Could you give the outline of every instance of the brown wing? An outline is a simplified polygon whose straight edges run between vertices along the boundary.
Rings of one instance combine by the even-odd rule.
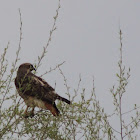
[[[17,88],[20,95],[23,96],[21,95],[27,96],[31,96],[36,98],[39,99],[46,101],[50,102],[48,103],[52,103],[58,98],[58,94],[56,94],[54,90],[46,81],[39,77],[31,73],[29,73],[29,74],[23,77],[18,77],[15,79],[15,83],[16,87]]]

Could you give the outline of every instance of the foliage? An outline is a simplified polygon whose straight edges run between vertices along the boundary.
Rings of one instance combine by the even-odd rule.
[[[58,117],[53,117],[49,111],[38,109],[33,118],[24,118],[23,113],[25,105],[15,90],[13,82],[15,77],[14,76],[17,70],[17,62],[19,59],[19,54],[21,49],[22,33],[22,24],[21,13],[19,9],[20,21],[20,28],[19,47],[16,53],[16,57],[10,69],[9,74],[7,74],[9,64],[6,58],[6,54],[8,50],[9,43],[1,55],[0,60],[0,123],[0,139],[42,139],[40,140],[48,139],[65,140],[69,140],[73,139],[76,140],[80,139],[93,140],[101,140],[106,139],[110,140],[119,139],[130,139],[128,140],[136,139],[137,133],[134,131],[139,128],[140,117],[140,113],[138,111],[138,107],[135,105],[134,109],[124,113],[122,111],[122,98],[126,92],[126,89],[130,75],[130,68],[127,72],[124,65],[123,66],[122,51],[123,47],[122,42],[122,34],[121,29],[119,34],[120,36],[120,59],[118,63],[119,72],[116,75],[118,79],[118,87],[113,86],[110,90],[113,99],[114,111],[111,115],[106,114],[103,107],[101,107],[100,103],[96,97],[94,83],[94,78],[93,81],[93,88],[89,94],[84,87],[81,92],[79,89],[81,81],[81,77],[79,78],[79,82],[76,90],[74,90],[74,96],[70,93],[66,78],[63,72],[60,67],[64,62],[46,72],[42,76],[58,68],[64,80],[66,88],[66,94],[73,104],[69,105],[59,101],[57,104],[57,106],[62,114]],[[54,18],[54,23],[50,32],[50,36],[46,45],[43,49],[42,55],[38,57],[38,62],[36,65],[37,69],[41,64],[42,59],[44,58],[48,47],[51,41],[51,37],[56,29],[56,22],[59,14],[60,4],[60,0],[59,2],[58,8],[56,11],[56,15]],[[111,125],[109,121],[112,116],[116,116],[119,120],[120,124],[120,130],[116,130],[114,126]],[[133,111],[136,111],[136,116],[128,116],[133,120],[127,124],[126,123],[123,117],[126,113],[127,114]],[[86,97],[87,93],[89,96],[88,100]],[[78,101],[74,101],[78,99]]]

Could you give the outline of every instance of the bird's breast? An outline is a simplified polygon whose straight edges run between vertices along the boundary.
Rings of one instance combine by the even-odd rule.
[[[30,96],[26,98],[24,98],[24,100],[27,106],[32,107],[38,107],[44,109],[46,109],[45,102],[40,99],[38,99]]]

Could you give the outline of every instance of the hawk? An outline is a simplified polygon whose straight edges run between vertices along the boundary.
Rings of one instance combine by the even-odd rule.
[[[53,88],[44,80],[40,77],[39,77],[32,73],[32,70],[36,70],[35,69],[32,64],[28,63],[24,63],[20,65],[18,69],[16,78],[15,79],[15,85],[17,90],[19,94],[24,100],[24,101],[27,106],[27,107],[24,113],[25,117],[34,116],[34,108],[37,107],[44,109],[50,110],[50,111],[54,116],[58,116],[60,113],[56,106],[55,101],[57,99],[65,102],[68,104],[72,103],[68,100],[64,98],[57,94]],[[30,106],[32,109],[29,116],[28,109]]]

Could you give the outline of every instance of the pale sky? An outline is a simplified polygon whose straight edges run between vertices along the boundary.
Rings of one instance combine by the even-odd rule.
[[[131,75],[127,89],[128,89],[123,99],[123,110],[127,111],[133,108],[133,104],[137,103],[140,107],[140,93],[139,95],[140,87],[139,85],[140,81],[140,11],[140,0],[72,0],[61,0],[61,7],[56,25],[57,25],[57,29],[52,38],[52,41],[48,49],[48,52],[42,62],[43,64],[38,70],[38,75],[40,75],[51,67],[52,68],[66,60],[66,63],[61,67],[68,81],[69,86],[71,87],[71,92],[75,87],[76,89],[80,73],[82,78],[81,89],[86,88],[88,97],[88,94],[92,89],[92,77],[94,76],[95,80],[96,94],[101,104],[107,113],[111,114],[113,110],[112,99],[111,95],[109,91],[112,86],[117,83],[116,73],[119,71],[117,65],[119,58],[119,28],[121,28],[123,35],[123,57],[126,68],[131,68]],[[37,62],[37,58],[41,53],[48,39],[50,30],[52,26],[58,3],[58,0],[9,0],[1,0],[0,5],[0,54],[5,46],[6,47],[8,40],[10,43],[8,57],[9,63],[13,62],[15,58],[15,52],[18,48],[19,34],[19,14],[18,10],[20,7],[21,10],[23,26],[23,33],[22,48],[20,54],[20,60],[18,65],[25,62],[29,62],[33,63]],[[56,81],[56,90],[60,95],[67,96],[64,94],[65,90],[63,79],[58,70],[42,77],[53,86]]]

